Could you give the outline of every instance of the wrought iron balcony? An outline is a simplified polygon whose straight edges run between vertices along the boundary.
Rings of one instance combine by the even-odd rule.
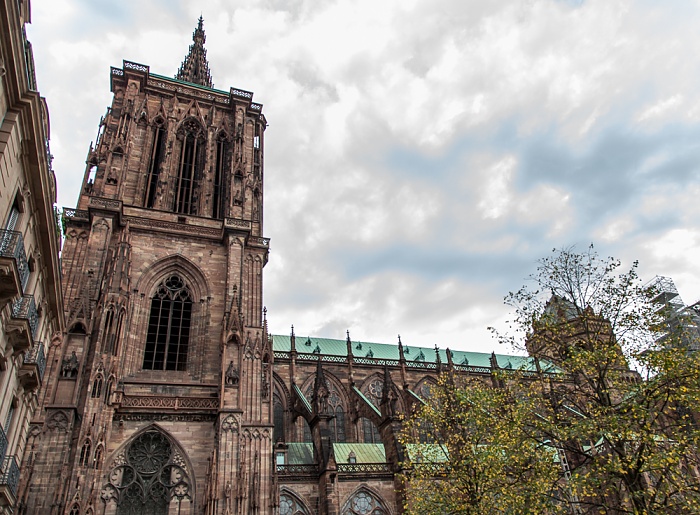
[[[22,293],[28,281],[30,273],[29,266],[25,251],[22,233],[16,231],[0,230],[0,268],[3,272],[0,281],[0,308],[4,307],[11,299]]]
[[[1,425],[0,426],[0,463],[2,463],[3,462],[7,451],[8,443],[7,435]]]
[[[44,346],[42,342],[36,342],[34,346],[25,352],[20,373],[20,379],[25,387],[32,389],[37,387],[42,383],[46,365],[46,359],[44,351]]]
[[[18,464],[14,456],[6,456],[2,463],[2,470],[0,476],[0,504],[3,504],[13,506],[15,501],[19,484],[20,474]]]
[[[33,295],[24,295],[16,299],[13,304],[12,314],[12,318],[17,319],[26,319],[31,331],[32,337],[36,336],[36,333],[38,329],[39,321],[39,317]]]

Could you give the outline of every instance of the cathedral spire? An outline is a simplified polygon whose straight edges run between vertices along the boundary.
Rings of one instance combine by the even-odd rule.
[[[181,80],[213,88],[213,85],[208,63],[206,57],[206,50],[204,46],[206,39],[205,33],[203,27],[203,19],[201,15],[198,21],[198,25],[193,34],[193,44],[190,45],[189,51],[179,69],[175,78]]]

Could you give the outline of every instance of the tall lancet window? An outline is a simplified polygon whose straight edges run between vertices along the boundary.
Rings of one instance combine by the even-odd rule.
[[[203,168],[204,156],[204,133],[201,127],[193,118],[185,121],[178,132],[178,136],[181,141],[181,150],[176,187],[175,205],[174,210],[179,213],[188,214],[196,214],[196,202],[197,184]]]
[[[217,138],[216,147],[216,158],[213,189],[213,202],[212,218],[223,218],[224,214],[223,202],[225,187],[225,171],[229,165],[228,160],[228,145],[225,132],[220,132]]]
[[[171,275],[158,286],[152,298],[148,329],[143,364],[143,369],[158,370],[175,370],[182,371],[186,370],[192,309],[192,296],[184,281],[177,275]]]
[[[165,154],[166,132],[163,118],[157,118],[155,122],[153,137],[153,141],[150,154],[150,158],[145,196],[145,207],[150,208],[154,207],[161,165]]]

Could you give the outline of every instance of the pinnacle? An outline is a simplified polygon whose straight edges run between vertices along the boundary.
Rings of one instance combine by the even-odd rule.
[[[203,27],[203,18],[201,15],[198,20],[198,24],[193,33],[193,43],[190,45],[189,50],[177,73],[175,78],[181,80],[213,88],[211,76],[204,46],[206,39],[205,33]]]

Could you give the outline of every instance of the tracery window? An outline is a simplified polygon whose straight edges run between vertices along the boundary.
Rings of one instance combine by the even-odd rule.
[[[212,202],[213,206],[212,213],[212,218],[223,218],[224,214],[223,203],[224,196],[226,171],[230,165],[229,152],[229,145],[224,132],[222,132],[217,136],[216,149],[216,155]]]
[[[165,152],[166,130],[162,119],[157,119],[153,135],[153,141],[150,158],[144,205],[148,208],[154,207],[159,176],[162,162]]]
[[[308,512],[300,502],[292,496],[285,492],[280,493],[279,510],[279,515],[309,515]]]
[[[364,490],[360,490],[351,497],[341,515],[385,515],[388,513],[383,507],[380,501],[375,496]]]
[[[330,413],[336,416],[329,421],[330,438],[333,443],[342,443],[346,442],[345,411],[341,398],[334,384],[329,381],[328,384],[329,388],[328,405]],[[313,385],[306,390],[306,396],[309,401],[313,403]],[[309,431],[309,441],[311,441],[311,436]]]
[[[363,388],[363,392],[369,401],[373,403],[376,407],[380,406],[383,390],[383,382],[378,379],[374,379]],[[362,418],[362,425],[363,439],[364,443],[382,443],[381,436],[376,425],[369,418]]]
[[[101,495],[104,501],[116,500],[117,504],[117,515],[164,515],[168,513],[170,503],[173,498],[180,502],[190,498],[190,489],[189,478],[182,459],[164,434],[157,430],[149,430],[137,437],[117,458],[116,465],[109,474],[109,482],[104,488]]]
[[[88,465],[90,456],[91,447],[90,440],[86,440],[81,448],[79,459],[79,465],[84,466]]]
[[[101,396],[103,381],[102,375],[98,375],[95,379],[93,383],[91,394],[91,398],[98,398]]]
[[[176,188],[175,204],[174,208],[175,212],[186,214],[196,214],[196,187],[203,168],[204,154],[204,136],[201,126],[192,119],[184,122],[179,134],[182,143]]]
[[[171,275],[159,285],[152,299],[143,365],[143,369],[158,370],[175,370],[182,371],[186,370],[190,328],[193,302],[191,293],[183,280],[177,275]]]

